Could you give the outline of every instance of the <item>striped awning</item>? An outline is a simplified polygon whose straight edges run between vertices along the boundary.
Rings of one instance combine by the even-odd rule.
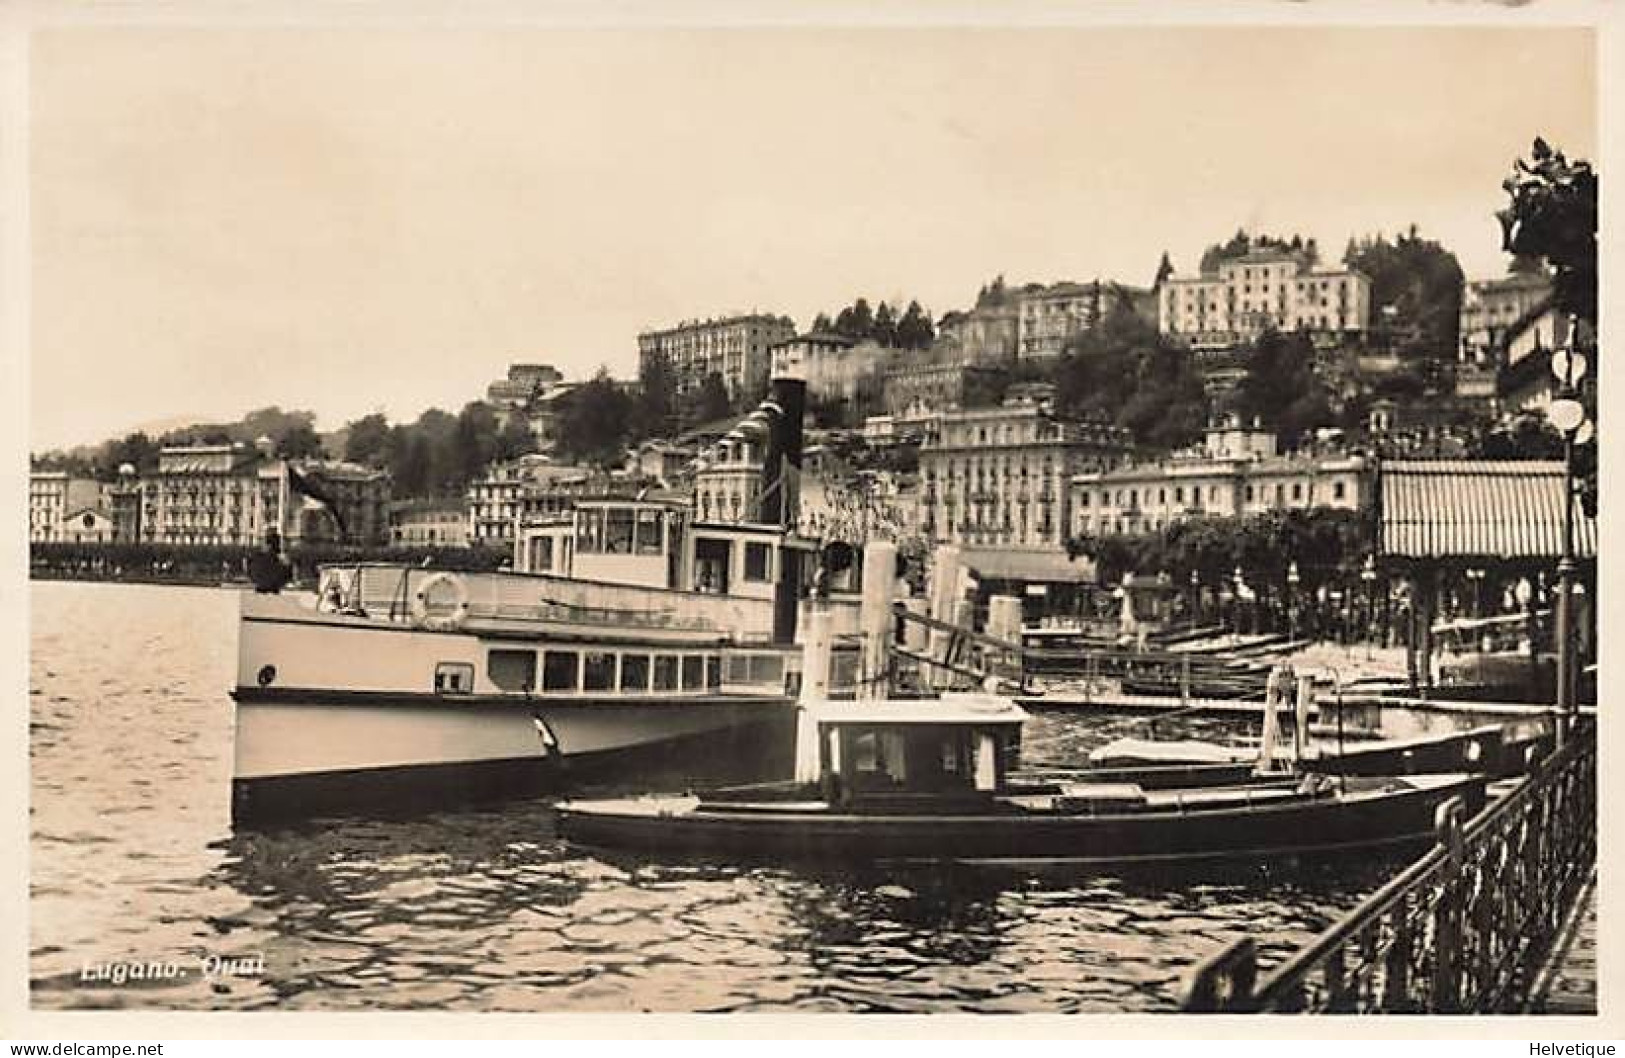
[[[1440,460],[1383,462],[1378,476],[1380,509],[1379,550],[1385,557],[1419,559],[1526,560],[1557,560],[1563,552],[1565,474],[1562,463],[1553,461],[1502,461]],[[1596,550],[1596,525],[1575,502],[1574,552],[1578,558],[1594,557]]]

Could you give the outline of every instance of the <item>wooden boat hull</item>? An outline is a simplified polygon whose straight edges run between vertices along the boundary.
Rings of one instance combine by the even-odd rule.
[[[1484,803],[1485,781],[1481,775],[1420,780],[1394,780],[1364,793],[1258,806],[1191,811],[1157,810],[1093,815],[991,811],[975,814],[918,814],[838,813],[812,806],[761,806],[749,811],[719,810],[676,799],[661,801],[583,802],[558,806],[559,828],[566,838],[584,845],[633,848],[666,854],[797,860],[1053,860],[1102,865],[1330,855],[1431,840],[1438,808],[1453,797],[1462,799],[1466,813],[1475,814]]]

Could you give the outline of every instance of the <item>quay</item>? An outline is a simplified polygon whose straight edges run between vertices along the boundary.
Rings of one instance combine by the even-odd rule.
[[[1557,751],[1534,764],[1515,789],[1466,822],[1458,805],[1442,805],[1437,820],[1438,844],[1311,942],[1261,977],[1255,938],[1237,940],[1197,966],[1187,984],[1181,1009],[1197,1013],[1595,1013],[1596,729],[1591,720],[1575,719]]]
[[[1536,976],[1525,1012],[1532,1014],[1594,1016],[1598,1013],[1596,886],[1596,876],[1593,872],[1559,936],[1545,965]]]

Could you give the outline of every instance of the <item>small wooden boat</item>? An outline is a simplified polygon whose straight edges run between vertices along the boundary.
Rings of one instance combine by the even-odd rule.
[[[1007,779],[1017,757],[1024,712],[1007,699],[967,694],[934,701],[803,702],[796,783],[698,795],[569,802],[558,806],[559,828],[566,838],[587,845],[633,847],[666,853],[785,859],[1042,859],[1095,864],[1124,864],[1333,854],[1432,839],[1437,808],[1454,797],[1472,814],[1484,805],[1483,776],[1443,775],[1390,778],[1267,777],[1250,785],[1154,790],[1130,783],[1021,784]]]

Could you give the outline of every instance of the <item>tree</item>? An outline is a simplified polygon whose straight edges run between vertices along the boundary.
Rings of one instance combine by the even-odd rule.
[[[883,346],[894,347],[898,344],[897,323],[895,312],[889,303],[882,301],[875,313],[872,327],[869,336],[871,340]]]
[[[627,438],[631,435],[635,403],[630,395],[610,377],[606,368],[600,368],[595,376],[576,390],[560,416],[559,451],[568,458],[605,468],[619,464],[625,458]],[[707,381],[714,377],[720,386],[721,378],[712,374]],[[725,388],[722,400],[727,401]]]
[[[729,415],[733,408],[725,381],[719,373],[711,372],[702,379],[701,384],[688,394],[685,418],[690,424],[708,423]]]
[[[1210,245],[1203,253],[1199,269],[1204,273],[1216,272],[1224,262],[1241,258],[1252,252],[1271,249],[1300,254],[1312,265],[1319,262],[1319,251],[1315,240],[1294,233],[1290,238],[1276,237],[1265,234],[1253,236],[1244,229],[1239,229],[1228,242]]]
[[[648,436],[659,437],[670,436],[676,424],[678,382],[676,373],[668,357],[662,352],[656,351],[640,361],[638,402],[640,423]]]
[[[276,442],[276,454],[282,459],[300,459],[319,458],[324,454],[321,439],[312,426],[304,423],[286,430]]]
[[[143,432],[137,431],[117,441],[110,442],[105,446],[96,461],[95,474],[98,479],[105,481],[117,480],[120,468],[128,463],[140,476],[157,471],[160,447]]]
[[[906,349],[924,350],[931,347],[935,340],[935,332],[930,315],[921,306],[917,300],[911,300],[905,310],[897,325],[897,346]]]
[[[1199,439],[1208,413],[1201,380],[1188,351],[1170,342],[1121,299],[1105,308],[1096,325],[1071,337],[1048,374],[1056,386],[1056,410],[1067,417],[1104,419],[1130,429],[1137,443],[1156,450],[1179,448]]]
[[[1555,273],[1555,298],[1558,309],[1594,324],[1597,319],[1597,268],[1598,179],[1589,161],[1570,161],[1541,138],[1535,138],[1529,160],[1516,159],[1512,174],[1502,183],[1511,203],[1497,214],[1503,233],[1503,248],[1509,253],[1545,259]]]
[[[1378,326],[1397,355],[1404,359],[1454,360],[1458,346],[1460,308],[1464,278],[1456,256],[1435,241],[1421,237],[1415,224],[1391,242],[1382,234],[1355,243],[1345,255],[1344,265],[1362,273],[1371,281],[1371,302]]]
[[[1301,436],[1316,427],[1330,424],[1333,419],[1326,392],[1313,368],[1314,348],[1304,333],[1283,334],[1271,328],[1261,335],[1248,356],[1246,373],[1238,385],[1234,407],[1244,420],[1257,420],[1278,431],[1285,446],[1294,447]]]
[[[495,450],[492,458],[499,462],[505,462],[536,451],[536,437],[529,424],[522,416],[513,413],[500,427],[495,438]]]
[[[379,413],[374,413],[349,423],[343,454],[345,460],[371,466],[381,466],[387,464],[390,433],[390,428],[385,416]]]
[[[1169,253],[1165,250],[1162,255],[1157,268],[1152,286],[1152,290],[1159,290],[1166,281],[1173,276],[1174,270]]]
[[[822,333],[832,331],[834,326],[830,318],[827,313],[819,312],[815,318],[811,327],[812,333]]]

